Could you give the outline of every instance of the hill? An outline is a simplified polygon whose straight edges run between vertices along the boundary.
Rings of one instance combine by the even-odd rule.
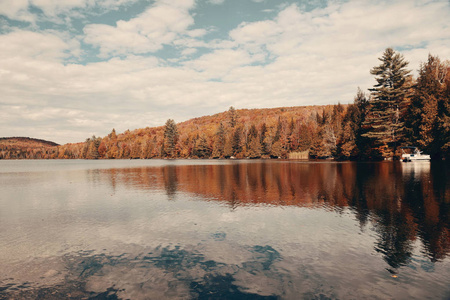
[[[55,148],[60,145],[56,143],[49,141],[38,139],[26,137],[2,137],[0,140],[0,159],[5,158],[5,159],[26,158],[42,158],[46,156],[51,150],[49,149]]]
[[[150,127],[117,133],[113,129],[109,135],[104,137],[92,137],[83,142],[58,146],[54,143],[30,138],[4,138],[3,154],[0,158],[45,158],[50,159],[105,158],[110,159],[185,158],[227,158],[233,156],[239,158],[248,157],[252,158],[287,157],[294,153],[303,152],[303,158],[307,158],[309,153],[319,156],[329,156],[334,145],[325,146],[330,150],[319,154],[309,150],[318,138],[322,138],[321,129],[327,127],[333,126],[332,132],[337,137],[340,133],[342,120],[347,109],[347,105],[337,105],[285,107],[262,109],[233,109],[212,115],[195,118],[177,124],[173,123],[175,127],[173,145],[169,145],[165,132],[166,126]],[[335,144],[336,138],[327,142]]]
[[[134,159],[159,158],[225,158],[234,156],[238,158],[281,157],[288,157],[291,153],[306,152],[306,158],[317,139],[328,139],[324,144],[325,151],[318,153],[311,151],[312,155],[323,157],[329,156],[342,130],[342,121],[346,113],[348,105],[336,105],[287,107],[264,109],[244,109],[236,110],[230,107],[230,110],[213,115],[200,117],[176,124],[173,120],[168,120],[165,126],[142,128],[117,134],[114,129],[108,136],[102,138],[93,136],[83,143],[62,145],[53,152],[48,158],[130,158]],[[170,137],[165,131],[169,122],[173,127]],[[321,133],[326,127],[327,133]]]

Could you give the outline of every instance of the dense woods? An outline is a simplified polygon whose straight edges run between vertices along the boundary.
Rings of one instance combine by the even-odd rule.
[[[211,116],[197,118],[177,124],[171,118],[161,127],[138,129],[118,134],[113,129],[109,135],[102,138],[93,136],[82,143],[55,146],[43,145],[40,149],[30,148],[18,150],[13,147],[0,144],[0,158],[37,158],[66,159],[79,158],[96,159],[100,158],[115,159],[184,158],[331,158],[343,160],[352,159],[357,160],[395,158],[401,155],[401,146],[415,145],[434,158],[450,157],[450,61],[442,61],[437,57],[429,55],[428,60],[420,65],[418,79],[413,79],[404,56],[388,47],[380,59],[380,64],[369,71],[375,76],[376,84],[366,93],[358,88],[352,104],[264,109],[236,109],[232,107],[227,111]]]

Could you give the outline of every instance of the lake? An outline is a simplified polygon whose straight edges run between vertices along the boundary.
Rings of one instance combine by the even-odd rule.
[[[10,161],[2,160],[0,164],[0,299],[351,299],[450,299],[450,167],[442,162],[420,163],[382,162],[371,163],[264,160],[35,160]]]

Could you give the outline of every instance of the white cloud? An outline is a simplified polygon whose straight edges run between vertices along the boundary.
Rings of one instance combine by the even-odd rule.
[[[411,2],[390,3],[392,2],[379,3],[351,1],[340,5],[335,4],[324,9],[317,9],[310,12],[303,12],[295,4],[283,9],[275,19],[242,24],[230,33],[230,38],[249,53],[256,53],[256,48],[275,56],[276,60],[264,67],[255,67],[235,68],[226,75],[225,80],[239,83],[242,88],[258,87],[244,93],[243,99],[258,99],[243,105],[257,106],[261,101],[271,106],[270,98],[279,100],[278,105],[313,103],[321,104],[352,101],[352,96],[358,85],[366,88],[374,83],[368,71],[378,63],[377,58],[386,47],[413,47],[415,52],[421,52],[422,60],[426,59],[425,51],[431,51],[449,58],[450,30],[442,31],[448,27],[445,16],[449,15],[449,6],[444,3],[430,3],[416,6]],[[427,50],[420,51],[415,47],[428,43]],[[410,59],[418,66],[417,59]],[[402,51],[406,56],[410,51]]]
[[[208,2],[212,4],[218,5],[223,4],[225,0],[209,0]]]
[[[88,5],[87,0],[66,0],[62,1],[48,0],[30,0],[30,4],[41,9],[44,13],[45,14],[49,16],[54,16],[58,13],[75,8],[83,8],[87,6]]]
[[[220,50],[216,50],[211,53],[206,54],[195,60],[187,62],[185,65],[197,71],[204,72],[208,78],[221,78],[228,74],[231,70],[256,62],[263,60],[264,58],[263,56],[255,55],[251,55],[245,51],[241,50],[222,49]]]
[[[81,9],[89,12],[96,8],[100,8],[105,11],[118,9],[121,6],[137,2],[138,0],[71,0],[16,0],[12,1],[0,1],[0,15],[4,15],[13,20],[25,21],[26,22],[35,23],[37,19],[36,15],[33,15],[30,11],[31,6],[35,7],[41,10],[46,17],[53,22],[60,23],[64,21],[64,19],[73,14],[75,16],[80,16],[78,12],[74,12],[73,9]]]
[[[198,38],[204,36],[208,31],[205,29],[195,29],[193,30],[189,30],[187,33],[188,36],[194,38]]]
[[[188,56],[196,53],[197,51],[197,49],[195,48],[187,48],[183,50],[182,50],[181,54],[184,58],[184,56]]]
[[[35,20],[35,16],[28,12],[28,8],[29,2],[28,0],[16,0],[12,1],[0,1],[0,15],[3,15],[11,19],[22,21],[30,22],[34,22]]]
[[[51,60],[60,60],[68,55],[65,51],[71,48],[66,42],[54,34],[43,32],[44,33],[39,33],[28,31],[15,31],[4,35],[0,35],[0,59],[7,61],[16,57],[22,57],[33,58],[33,59],[46,61]]]
[[[92,24],[86,26],[84,41],[98,47],[106,61],[79,65],[67,61],[81,55],[79,38],[54,31],[36,32],[17,30],[0,36],[0,87],[2,94],[0,117],[0,136],[26,135],[53,140],[60,143],[81,141],[93,134],[105,135],[114,127],[119,131],[141,127],[162,125],[166,119],[173,118],[177,121],[225,110],[231,105],[240,108],[270,107],[351,102],[358,86],[365,89],[373,85],[374,81],[368,70],[380,63],[377,59],[386,47],[397,47],[410,62],[410,68],[416,70],[429,53],[445,59],[450,58],[450,32],[447,18],[450,13],[450,6],[445,2],[392,2],[350,1],[306,12],[296,5],[285,6],[275,18],[256,22],[244,22],[229,32],[228,39],[205,40],[206,34],[213,36],[214,32],[207,28],[193,29],[195,4],[192,0],[169,1],[162,0],[156,2],[142,13],[127,21],[118,21],[115,26]],[[173,45],[180,54],[173,67],[167,60],[147,56],[165,45]],[[27,4],[18,2],[8,13],[12,15],[26,12]],[[89,7],[94,2],[86,1],[64,2],[65,7]],[[51,2],[41,0],[40,5],[56,12],[63,9],[63,1],[51,7]],[[119,2],[103,1],[101,5],[118,5]],[[5,14],[6,8],[0,4],[0,11]],[[109,56],[122,55],[122,59]]]
[[[194,1],[188,0],[180,0],[178,1],[160,1],[135,18],[128,21],[117,21],[116,26],[112,26],[101,24],[91,24],[86,26],[84,30],[86,36],[85,41],[100,48],[102,56],[106,57],[110,55],[125,55],[130,53],[139,54],[154,52],[161,49],[165,44],[169,44],[173,41],[181,34],[186,33],[188,27],[194,24],[194,20],[188,11],[195,5]],[[191,31],[190,34],[197,35],[202,35],[200,31]]]

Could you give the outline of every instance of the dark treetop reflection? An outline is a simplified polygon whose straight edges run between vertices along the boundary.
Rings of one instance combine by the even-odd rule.
[[[190,165],[180,166],[170,165],[158,168],[103,170],[104,175],[109,176],[113,185],[118,181],[133,188],[150,189],[165,189],[169,198],[173,198],[179,188],[181,192],[190,193],[210,201],[223,201],[232,208],[258,204],[281,205],[292,205],[306,207],[322,207],[338,211],[350,206],[363,228],[371,219],[380,239],[375,246],[376,250],[384,254],[386,262],[391,266],[396,268],[406,263],[411,254],[412,243],[420,236],[428,256],[433,262],[445,257],[450,250],[449,221],[450,198],[449,183],[446,178],[449,169],[444,166],[435,165],[430,175],[430,163],[403,164],[393,163],[360,163],[265,163],[242,163],[219,165]]]
[[[110,162],[112,167],[106,167],[104,162],[82,162],[86,167],[43,168],[39,166],[28,169],[24,166],[3,168],[0,174],[2,192],[0,222],[1,245],[0,298],[127,298],[136,299],[155,298],[236,298],[240,299],[275,298],[450,298],[448,279],[450,275],[450,194],[448,178],[449,167],[443,164],[359,163],[329,163],[270,161],[207,161],[129,162]]]

